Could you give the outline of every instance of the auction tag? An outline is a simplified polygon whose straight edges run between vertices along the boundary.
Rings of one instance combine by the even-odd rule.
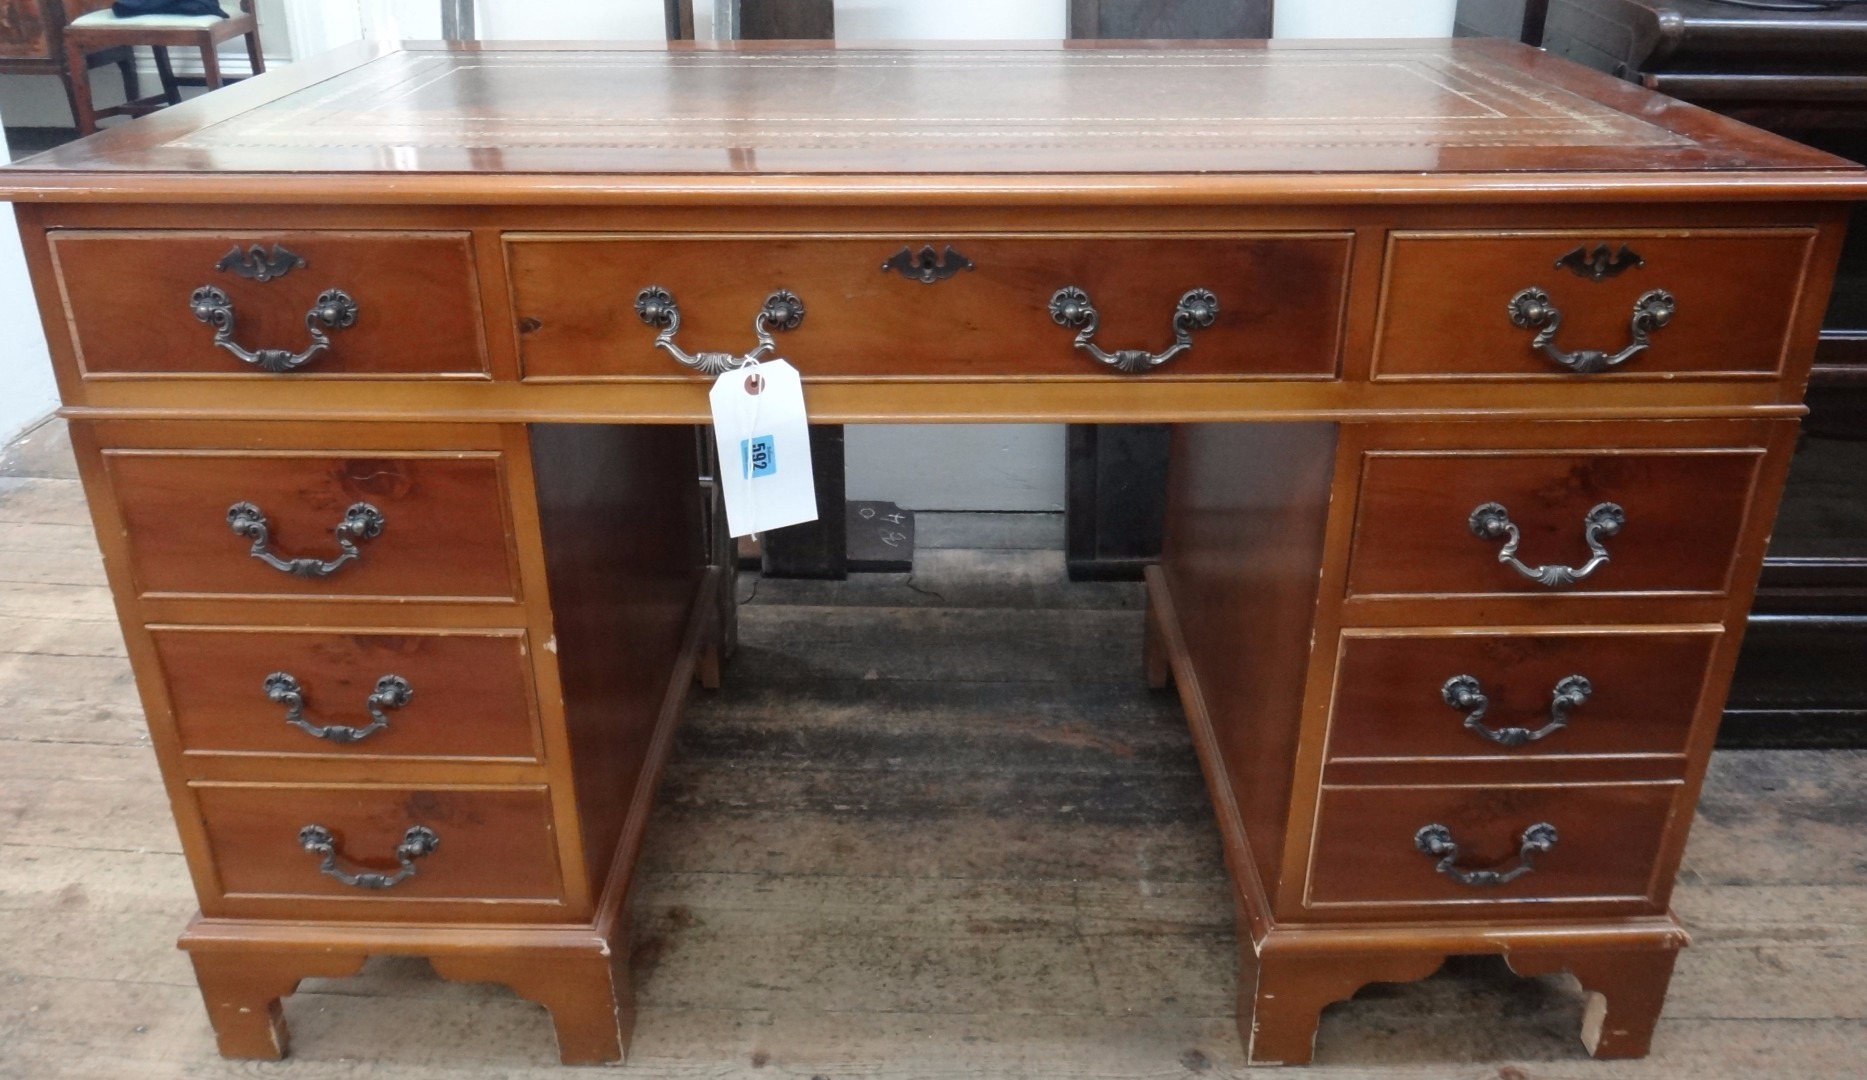
[[[718,474],[731,535],[737,537],[818,519],[810,452],[808,426],[799,373],[786,361],[779,359],[748,365],[720,375],[709,395],[720,462]]]

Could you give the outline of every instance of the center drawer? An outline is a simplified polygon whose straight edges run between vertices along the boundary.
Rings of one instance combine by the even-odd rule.
[[[679,313],[674,343],[692,355],[708,349],[743,354],[754,346],[753,322],[774,290],[788,290],[801,301],[804,315],[794,328],[774,331],[776,350],[809,378],[844,376],[1099,376],[1116,372],[1072,344],[1080,325],[1060,326],[1051,309],[1059,290],[1077,288],[1097,314],[1094,342],[1107,351],[1143,349],[1156,354],[1174,344],[1177,306],[1192,289],[1210,291],[1219,309],[1210,325],[1189,330],[1191,347],[1150,371],[1148,378],[1270,375],[1332,377],[1337,371],[1351,242],[1349,233],[1258,233],[1232,236],[695,238],[511,234],[506,240],[513,309],[526,378],[693,377],[655,343],[657,329],[642,320],[637,298],[649,287],[663,288]]]

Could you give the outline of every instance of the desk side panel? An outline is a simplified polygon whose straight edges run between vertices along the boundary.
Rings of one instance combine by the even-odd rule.
[[[1290,797],[1322,560],[1337,428],[1330,423],[1186,424],[1175,429],[1171,455],[1165,548],[1162,562],[1223,764],[1243,818],[1245,836],[1266,891],[1275,891]]]
[[[531,430],[534,477],[552,609],[553,639],[544,648],[555,649],[591,892],[600,893],[608,876],[678,658],[703,565],[694,435],[688,426],[610,425],[534,425]]]

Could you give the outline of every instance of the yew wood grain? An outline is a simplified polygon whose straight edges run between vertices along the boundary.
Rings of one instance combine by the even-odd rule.
[[[691,377],[653,343],[656,329],[641,323],[632,306],[642,288],[664,286],[679,304],[681,348],[746,353],[754,344],[751,322],[774,289],[797,293],[806,311],[800,326],[775,334],[778,350],[810,377],[1021,376],[1097,376],[1113,372],[1071,345],[1076,329],[1059,326],[1049,312],[1051,296],[1068,285],[1085,289],[1101,316],[1096,340],[1104,349],[1143,348],[1159,353],[1173,343],[1173,315],[1182,294],[1200,287],[1216,294],[1220,311],[1212,326],[1193,332],[1193,347],[1147,375],[1152,379],[1198,376],[1333,376],[1337,369],[1351,239],[1347,233],[1302,235],[1025,237],[979,236],[960,231],[868,237],[780,237],[720,239],[553,235],[508,237],[514,316],[526,378],[613,376],[674,378]],[[889,270],[882,265],[905,249],[917,255],[927,245],[952,249],[972,265],[930,285]]]
[[[349,760],[389,757],[491,758],[536,761],[540,756],[528,642],[519,632],[476,633],[423,630],[282,630],[269,627],[151,627],[184,753],[193,756],[226,754],[330,755]],[[413,691],[407,705],[386,711],[387,726],[353,743],[328,742],[285,722],[286,706],[268,701],[263,684],[275,671],[291,674],[302,691],[304,720],[314,726],[341,725],[357,728],[373,722],[366,705],[382,676],[401,676]]]
[[[261,378],[388,375],[485,377],[488,363],[478,316],[480,298],[471,240],[465,233],[409,233],[354,231],[57,231],[48,237],[78,362],[85,375],[179,374]],[[189,299],[198,286],[213,286],[228,296],[234,311],[233,340],[249,350],[275,347],[299,352],[311,344],[305,319],[325,290],[341,289],[357,303],[354,325],[326,330],[332,346],[287,376],[264,374],[214,344],[215,328],[196,319]],[[262,282],[217,266],[233,249],[245,257],[255,245],[270,255],[275,244],[302,258],[304,264]]]
[[[499,454],[481,452],[336,456],[322,453],[141,450],[115,447],[104,452],[105,467],[116,489],[136,581],[143,594],[266,595],[305,597],[424,597],[493,600],[517,596]],[[335,560],[341,553],[333,532],[353,503],[366,502],[380,510],[385,522],[378,537],[354,540],[360,555],[323,578],[305,578],[282,572],[249,555],[250,542],[229,528],[228,507],[241,501],[257,506],[268,519],[271,550],[282,557]]]
[[[1661,913],[1672,882],[1656,883],[1653,868],[1678,800],[1678,782],[1653,783],[1461,786],[1323,787],[1305,892],[1305,908],[1320,916],[1379,918],[1379,912],[1405,911],[1408,918],[1559,918],[1549,904],[1565,900],[1630,912]],[[1435,870],[1439,858],[1423,854],[1415,844],[1415,831],[1429,824],[1445,825],[1458,846],[1457,869],[1510,871],[1517,866],[1523,831],[1538,822],[1552,824],[1560,835],[1549,851],[1535,855],[1533,870],[1506,884],[1465,885]]]
[[[1565,596],[1617,593],[1723,593],[1729,589],[1735,555],[1764,453],[1763,448],[1636,451],[1604,448],[1594,451],[1419,453],[1373,451],[1364,457],[1358,518],[1348,575],[1349,594],[1361,597],[1417,594],[1482,595],[1513,593]],[[1475,536],[1467,522],[1474,509],[1488,503],[1502,504],[1523,535],[1515,557],[1532,568],[1553,563],[1579,568],[1592,557],[1584,536],[1586,515],[1601,502],[1623,507],[1627,521],[1617,535],[1602,538],[1611,560],[1568,589],[1545,588],[1498,560],[1506,539]]]
[[[695,436],[691,428],[662,426],[536,425],[530,431],[538,523],[546,562],[564,731],[568,744],[590,893],[599,897],[614,877],[626,891],[633,865],[615,866],[619,858],[633,859],[635,846],[623,844],[631,814],[646,816],[660,764],[649,759],[659,724],[668,723],[669,672],[679,670],[705,569]]]
[[[1663,755],[1682,769],[1689,731],[1699,709],[1720,629],[1618,628],[1601,629],[1479,630],[1390,633],[1349,630],[1343,634],[1328,739],[1330,760],[1384,759],[1417,762],[1421,781],[1442,773],[1444,759],[1491,757],[1528,764],[1552,756]],[[1482,724],[1493,730],[1514,726],[1537,731],[1550,721],[1553,690],[1562,680],[1578,674],[1589,681],[1589,696],[1568,713],[1569,725],[1539,740],[1514,747],[1501,745],[1465,728],[1465,711],[1449,706],[1441,692],[1446,680],[1463,674],[1476,679],[1488,701]]]
[[[541,909],[532,920],[549,916],[562,894],[546,792],[541,788],[464,788],[355,785],[306,786],[196,782],[189,787],[201,813],[221,891],[218,897],[202,897],[204,913],[272,917],[291,911],[302,917],[372,919],[409,918],[438,901],[475,901],[484,918],[514,917],[515,901],[531,901]],[[299,830],[310,823],[326,827],[333,835],[339,870],[395,873],[400,865],[395,853],[409,827],[427,826],[440,838],[435,850],[415,861],[416,873],[385,890],[345,885],[319,871],[320,857],[300,846]]]
[[[1303,699],[1325,525],[1328,519],[1336,427],[1328,424],[1267,424],[1263,425],[1183,425],[1174,432],[1161,571],[1179,619],[1178,633],[1199,676],[1192,690],[1203,703],[1224,775],[1208,779],[1232,786],[1255,867],[1234,867],[1234,875],[1254,874],[1272,890],[1278,881],[1299,733],[1287,719],[1299,711]],[[1149,665],[1158,672],[1162,658],[1156,655]]]
[[[1376,379],[1444,377],[1541,378],[1566,380],[1732,376],[1772,377],[1785,368],[1790,333],[1802,304],[1820,304],[1825,293],[1806,288],[1816,232],[1812,229],[1651,231],[1603,229],[1599,231],[1391,232],[1373,374]],[[1513,296],[1529,287],[1542,290],[1562,315],[1553,345],[1568,352],[1593,348],[1614,355],[1630,343],[1629,325],[1637,298],[1654,289],[1674,296],[1678,308],[1667,325],[1651,332],[1649,348],[1608,372],[1577,376],[1530,345],[1539,328],[1514,326],[1508,311]],[[1579,248],[1591,255],[1601,244],[1617,255],[1623,247],[1632,250],[1619,272],[1598,281],[1574,273],[1558,261]]]

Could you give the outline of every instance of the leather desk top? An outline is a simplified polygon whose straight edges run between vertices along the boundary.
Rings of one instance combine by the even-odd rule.
[[[1669,197],[1854,196],[1863,174],[1848,163],[1506,42],[1435,41],[1390,43],[1092,43],[914,47],[750,43],[629,48],[409,45],[365,45],[325,56],[26,161],[0,175],[0,191],[20,200],[527,201],[724,194],[759,199],[783,192],[843,190],[948,191],[1034,184],[1048,191],[1148,187],[1240,197],[1263,193],[1304,200],[1488,189],[1529,198],[1568,186],[1665,185]]]

